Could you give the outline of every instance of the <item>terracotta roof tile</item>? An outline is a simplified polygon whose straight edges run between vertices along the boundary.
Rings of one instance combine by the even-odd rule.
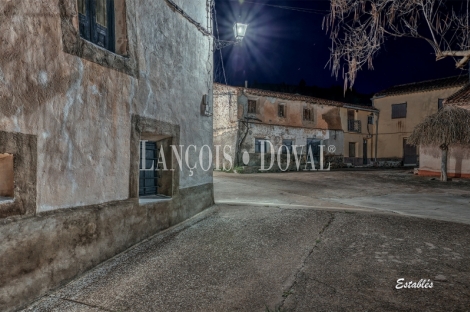
[[[409,84],[397,85],[379,92],[374,95],[374,97],[388,96],[419,92],[423,92],[435,90],[440,89],[450,88],[462,86],[469,82],[469,78],[466,74],[461,76],[456,76],[444,78],[412,83]]]
[[[449,97],[444,101],[444,104],[447,105],[459,106],[466,105],[464,106],[470,105],[470,83]]]
[[[283,100],[302,101],[308,103],[324,105],[335,106],[340,107],[347,106],[356,107],[359,109],[365,109],[376,110],[374,107],[365,105],[359,105],[335,101],[297,94],[285,93],[258,89],[254,89],[248,88],[249,89],[241,88],[239,89],[244,90],[245,93],[258,96],[262,96],[278,98]]]
[[[241,92],[253,95],[258,96],[272,97],[285,100],[300,101],[315,104],[343,107],[345,106],[354,107],[360,109],[377,110],[375,107],[366,105],[361,105],[346,103],[314,97],[297,94],[277,92],[266,90],[249,88],[228,86],[223,84],[215,83],[213,84],[219,87],[225,87],[234,88]]]

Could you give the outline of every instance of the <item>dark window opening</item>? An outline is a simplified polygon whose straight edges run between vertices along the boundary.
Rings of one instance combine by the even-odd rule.
[[[407,103],[403,103],[401,104],[392,104],[392,119],[402,118],[406,118],[407,116]]]
[[[255,153],[261,153],[262,149],[262,146],[264,146],[264,152],[267,153],[268,151],[268,144],[266,139],[255,139]]]
[[[0,154],[0,201],[10,199],[14,197],[14,175],[13,154]]]
[[[158,182],[159,178],[158,171],[158,161],[159,151],[156,142],[140,141],[140,155],[139,178],[139,196],[146,196],[155,195],[159,194],[159,189]]]
[[[306,148],[307,162],[311,162],[310,156],[312,156],[315,163],[318,164],[320,160],[320,145],[322,145],[322,141],[318,139],[314,138],[307,138],[307,144]],[[311,149],[311,153],[310,155],[310,151]],[[309,169],[313,169],[315,168],[311,168]]]
[[[349,110],[349,108],[347,112],[348,118],[348,120],[355,120],[355,110]]]
[[[356,157],[356,143],[354,142],[350,142],[349,145],[349,157],[353,157],[352,158]]]
[[[80,35],[83,39],[87,40],[112,52],[115,52],[115,19],[114,0],[78,0],[79,22],[79,29]]]
[[[287,140],[287,139],[282,141],[282,153],[286,155],[288,150],[291,155],[293,151],[292,149],[293,141],[294,140]]]
[[[248,100],[248,113],[251,114],[256,114],[257,110],[257,104],[255,100]]]
[[[284,118],[285,116],[285,105],[281,104],[278,107],[278,116]]]
[[[443,103],[444,99],[438,99],[438,110],[441,110],[443,107]]]
[[[303,111],[303,120],[310,121],[314,120],[313,119],[313,115],[311,109],[307,108],[304,108]]]
[[[374,123],[374,116],[370,115],[368,117],[368,124],[373,125]]]

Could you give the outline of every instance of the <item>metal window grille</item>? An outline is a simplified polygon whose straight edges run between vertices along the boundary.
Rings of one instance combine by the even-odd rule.
[[[264,152],[267,153],[268,151],[268,147],[267,140],[263,139],[255,139],[255,153],[261,153],[262,144],[264,143]]]
[[[255,100],[248,100],[248,113],[251,114],[256,114],[257,107],[256,107],[257,105],[255,104],[257,104]]]
[[[362,125],[360,120],[348,120],[348,131],[350,132],[354,132],[361,133],[362,131]]]
[[[392,119],[401,118],[406,118],[407,114],[407,103],[403,103],[401,104],[392,104]]]
[[[145,196],[154,195],[158,194],[158,180],[159,178],[157,169],[158,163],[158,148],[156,142],[145,142],[145,157],[142,157],[142,150],[143,140],[140,143],[140,152],[139,191],[139,196]],[[153,164],[154,170],[141,170],[144,169],[151,169]],[[143,165],[143,159],[145,163],[145,168]]]
[[[282,143],[283,144],[282,148],[282,152],[283,154],[287,154],[287,149],[292,155],[292,150],[293,140],[283,140]]]

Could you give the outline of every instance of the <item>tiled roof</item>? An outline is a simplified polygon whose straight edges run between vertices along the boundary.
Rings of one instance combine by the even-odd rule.
[[[467,84],[467,85],[446,99],[444,102],[445,105],[453,105],[457,106],[466,105],[470,105],[470,83]]]
[[[249,89],[241,88],[239,89],[245,91],[245,93],[258,96],[272,97],[282,99],[284,100],[301,101],[309,103],[316,104],[334,106],[340,107],[347,106],[354,107],[358,109],[362,109],[377,110],[371,106],[353,104],[340,102],[324,99],[314,97],[288,93],[276,92],[258,89],[254,89],[248,88]]]
[[[439,89],[452,88],[462,86],[469,82],[469,78],[466,74],[461,76],[456,76],[438,79],[430,80],[419,82],[394,86],[390,88],[386,89],[375,94],[374,97],[389,96],[411,93],[422,92],[430,91]]]

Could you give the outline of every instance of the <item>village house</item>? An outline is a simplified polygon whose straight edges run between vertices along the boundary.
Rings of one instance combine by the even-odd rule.
[[[261,152],[266,150],[265,168],[269,168],[272,150],[276,158],[272,171],[287,170],[296,170],[293,147],[297,146],[297,154],[302,156],[302,169],[308,160],[307,156],[308,148],[312,148],[312,155],[318,170],[320,157],[320,145],[324,146],[323,151],[325,158],[325,162],[331,162],[333,166],[341,166],[345,163],[352,165],[370,165],[374,154],[373,136],[375,132],[374,121],[377,111],[373,107],[361,106],[294,94],[284,93],[214,84],[214,145],[220,145],[219,150],[214,152],[214,160],[224,162],[226,168],[230,167],[224,154],[230,156],[235,166],[245,166],[244,171],[257,172],[261,167]],[[287,167],[287,152],[291,155],[290,166]],[[244,154],[248,154],[249,162],[244,164]],[[220,169],[224,169],[221,163]]]
[[[213,204],[212,171],[200,168],[190,169],[186,166],[172,171],[141,171],[144,165],[147,169],[164,156],[169,167],[177,168],[170,146],[212,146],[212,118],[205,108],[212,106],[213,44],[210,0],[141,0],[45,0],[41,1],[0,1],[0,311],[13,311],[107,259],[154,234],[191,217]],[[189,153],[189,163],[198,163],[199,153]]]
[[[416,166],[421,163],[424,159],[419,155],[417,147],[407,143],[408,138],[416,126],[420,123],[428,116],[437,112],[444,104],[444,100],[459,91],[468,81],[468,76],[457,76],[407,84],[394,86],[375,94],[373,98],[373,106],[381,112],[378,120],[377,153],[377,157],[378,165],[388,164],[393,165]]]
[[[449,177],[454,178],[470,178],[470,149],[468,146],[454,145],[450,145],[448,155],[447,172]],[[425,176],[432,176],[436,177],[440,176],[441,168],[441,149],[437,146],[419,146],[420,160],[418,174]],[[446,106],[455,106],[470,110],[470,84],[467,85],[444,100],[443,105]]]

